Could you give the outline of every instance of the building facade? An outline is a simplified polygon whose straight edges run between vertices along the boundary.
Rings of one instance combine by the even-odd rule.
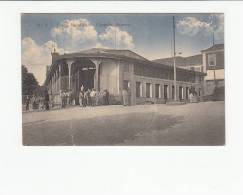
[[[202,50],[203,72],[206,73],[205,81],[204,82],[205,96],[213,94],[215,90],[215,88],[219,88],[223,89],[225,85],[225,73],[224,68],[225,70],[224,59],[224,44],[217,44],[205,50]]]
[[[52,64],[48,69],[45,84],[47,87],[52,100],[57,103],[60,102],[60,90],[70,91],[76,97],[82,85],[84,86],[85,90],[94,88],[98,91],[108,90],[111,98],[111,102],[116,103],[122,103],[122,90],[130,88],[131,95],[130,100],[132,105],[138,104],[146,102],[160,103],[174,99],[174,87],[173,83],[174,79],[173,67],[168,65],[150,61],[139,55],[129,50],[121,50],[99,49],[94,49],[84,51],[77,53],[73,53],[60,55],[57,53],[52,53]],[[176,87],[177,93],[177,100],[186,101],[189,96],[189,90],[193,87],[197,92],[199,98],[202,96],[205,73],[181,68],[177,68],[177,83]]]
[[[220,96],[224,96],[225,77],[224,64],[224,44],[216,44],[211,47],[201,51],[201,54],[185,57],[176,57],[176,61],[177,67],[185,69],[192,70],[199,72],[205,73],[206,75],[204,79],[204,86],[203,88],[204,90],[203,94],[205,98],[214,94],[215,93],[215,89],[219,89],[222,91],[222,95]],[[159,63],[169,65],[173,65],[173,58],[162,58],[164,59],[159,59],[153,61]],[[223,97],[219,98],[222,99]]]

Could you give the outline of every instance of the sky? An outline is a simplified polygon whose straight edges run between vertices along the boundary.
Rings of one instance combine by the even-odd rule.
[[[21,21],[21,54],[22,64],[26,66],[29,72],[33,73],[41,86],[45,80],[46,70],[46,66],[51,64],[51,53],[54,47],[59,54],[82,51],[86,49],[95,48],[129,49],[150,60],[161,58],[171,57],[173,50],[173,27],[172,16],[175,16],[176,36],[176,52],[183,56],[188,56],[198,54],[203,50],[213,45],[213,33],[215,43],[224,43],[224,14],[203,13],[205,14],[22,14]]]

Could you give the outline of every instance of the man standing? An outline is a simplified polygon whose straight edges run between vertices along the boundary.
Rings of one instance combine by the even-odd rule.
[[[45,101],[44,99],[45,103],[45,110],[49,110],[49,95],[47,91],[45,93]]]
[[[83,106],[84,108],[84,91],[80,90],[79,95],[79,102],[80,106]]]
[[[61,107],[62,109],[64,105],[63,96],[62,90],[61,89],[59,93],[60,97],[60,101]]]
[[[95,106],[96,98],[96,93],[95,89],[91,89],[93,90],[90,92],[91,101],[91,105],[94,106]]]
[[[124,88],[122,91],[122,92],[123,106],[127,106],[128,104],[128,93],[126,89]]]
[[[107,89],[105,90],[104,91],[104,103],[105,105],[109,105],[109,93]]]
[[[29,110],[29,106],[30,100],[29,96],[27,94],[26,101],[26,111]]]

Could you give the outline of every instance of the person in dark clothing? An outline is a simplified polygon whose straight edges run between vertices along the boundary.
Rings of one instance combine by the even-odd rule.
[[[86,94],[86,98],[87,106],[91,106],[91,99],[90,92],[91,92],[89,88],[85,93]]]
[[[108,90],[104,90],[104,97],[103,95],[104,103],[105,105],[109,105],[109,94]]]
[[[29,110],[29,107],[30,99],[28,95],[26,98],[26,110]]]
[[[85,102],[84,97],[84,91],[81,90],[79,94],[79,102],[80,106],[85,107],[85,103],[84,100]]]
[[[47,91],[45,94],[45,110],[49,110],[49,95]]]

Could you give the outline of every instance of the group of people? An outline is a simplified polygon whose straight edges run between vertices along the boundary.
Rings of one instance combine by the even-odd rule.
[[[82,107],[91,106],[105,105],[109,105],[110,103],[110,95],[108,90],[107,89],[99,91],[98,91],[94,89],[86,89],[86,91],[83,85],[82,85],[79,91],[75,92],[71,92],[66,90],[60,90],[60,93],[59,93],[61,108],[64,108],[68,106],[66,105],[78,105]],[[48,92],[47,92],[41,97],[34,96],[29,96],[25,97],[25,107],[27,111],[30,110],[48,110],[55,107],[54,102],[55,102],[52,96],[50,98]],[[129,86],[128,89],[123,89],[122,92],[122,101],[124,106],[127,106],[131,105],[130,99],[131,95],[131,92]]]
[[[90,106],[107,105],[109,105],[109,94],[108,90],[98,91],[97,91],[94,89],[88,89],[85,91],[83,86],[82,84],[79,94],[79,105],[83,107]]]
[[[29,95],[25,96],[25,109],[26,111],[33,110],[49,110],[49,94],[46,92],[44,95],[44,96]]]
[[[65,108],[68,105],[80,105],[81,107],[92,106],[105,105],[109,105],[109,94],[108,90],[97,91],[94,89],[89,89],[85,90],[83,85],[82,85],[79,92],[77,93],[70,93],[66,91],[60,91],[61,104],[61,108]]]

